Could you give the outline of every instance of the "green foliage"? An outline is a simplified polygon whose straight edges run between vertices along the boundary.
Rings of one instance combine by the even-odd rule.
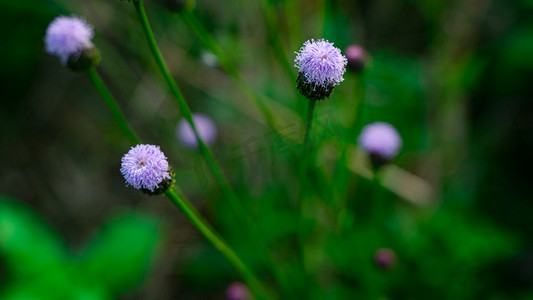
[[[133,214],[119,216],[105,225],[101,232],[89,245],[82,255],[73,255],[67,252],[65,246],[60,239],[33,211],[12,199],[0,197],[0,256],[5,264],[4,274],[7,279],[1,294],[2,299],[18,300],[29,299],[41,300],[73,299],[82,300],[111,299],[139,285],[147,272],[153,257],[156,245],[161,239],[156,223],[149,218]]]

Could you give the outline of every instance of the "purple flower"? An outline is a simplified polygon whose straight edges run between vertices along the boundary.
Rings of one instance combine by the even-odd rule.
[[[92,26],[84,20],[77,17],[73,17],[59,16],[52,21],[48,27],[44,38],[46,51],[50,54],[58,56],[63,64],[66,64],[71,56],[76,55],[80,55],[83,50],[93,48],[92,39],[94,34]]]
[[[387,161],[393,158],[397,155],[402,144],[401,138],[395,128],[390,124],[382,122],[376,122],[365,126],[358,140],[359,145],[372,156]]]
[[[347,65],[350,70],[357,73],[362,71],[367,63],[368,59],[368,55],[364,48],[358,45],[354,44],[349,46],[345,49],[345,53],[347,58]]]
[[[229,284],[226,290],[226,295],[227,299],[232,300],[246,300],[250,298],[250,293],[247,287],[243,283],[237,282],[236,282]]]
[[[158,146],[152,145],[141,144],[131,148],[129,152],[123,156],[120,170],[126,181],[126,184],[132,186],[137,189],[146,190],[153,193],[157,189],[165,187],[164,181],[172,180],[171,173],[169,169],[169,165],[165,156]]]
[[[204,114],[197,113],[193,115],[193,119],[197,130],[201,138],[207,145],[211,145],[215,142],[218,133],[216,125],[210,117]],[[190,124],[183,118],[179,123],[176,132],[178,136],[182,143],[188,147],[193,148],[198,148],[198,142]]]
[[[324,99],[330,95],[334,87],[344,80],[343,75],[346,69],[347,59],[338,48],[334,47],[333,44],[323,39],[317,41],[311,40],[306,41],[301,49],[296,54],[295,63],[295,67],[299,69],[298,80],[297,78],[298,88],[303,95],[311,99],[318,100]]]
[[[374,261],[375,263],[380,269],[385,270],[392,270],[396,265],[397,261],[397,257],[396,253],[392,250],[388,248],[381,248],[376,250],[374,254]]]

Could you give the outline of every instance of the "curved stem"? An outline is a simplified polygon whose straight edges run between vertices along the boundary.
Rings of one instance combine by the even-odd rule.
[[[229,199],[236,210],[237,214],[243,213],[244,209],[243,207],[237,204],[238,200],[234,192],[228,183],[212,153],[199,134],[192,117],[192,114],[180,90],[176,84],[161,54],[156,42],[147,17],[142,0],[134,1],[134,6],[140,21],[142,28],[151,51],[170,91],[178,106],[183,116],[191,126],[199,145],[199,149],[206,162],[223,192]]]
[[[131,128],[125,118],[117,103],[105,85],[101,78],[97,72],[94,68],[91,68],[87,71],[90,78],[113,116],[122,131],[133,145],[140,144],[140,139]]]
[[[236,267],[238,271],[242,274],[251,290],[257,295],[265,299],[270,299],[272,298],[257,277],[250,268],[248,268],[240,258],[201,216],[190,203],[183,198],[177,195],[173,190],[169,189],[164,193],[178,209],[180,209],[195,226],[212,244],[216,248],[226,257],[230,263]]]
[[[239,201],[234,191],[229,184],[221,169],[210,150],[206,145],[199,134],[196,127],[190,110],[180,90],[176,84],[163,58],[155,40],[153,33],[146,14],[142,0],[138,0],[133,2],[137,14],[146,39],[153,56],[160,70],[171,93],[184,117],[192,128],[198,143],[200,152],[213,174],[223,193],[226,197],[230,205],[236,216],[255,228],[254,223],[244,207]],[[256,235],[252,234],[250,238],[257,239]],[[244,230],[251,230],[247,226]]]

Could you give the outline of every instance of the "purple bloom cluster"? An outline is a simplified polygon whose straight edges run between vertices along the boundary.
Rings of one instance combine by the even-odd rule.
[[[389,160],[396,156],[402,144],[401,138],[396,129],[390,124],[383,122],[375,122],[364,127],[358,141],[359,145],[366,151],[372,155],[376,155],[384,159]]]
[[[331,87],[332,88],[344,80],[343,75],[346,69],[347,59],[343,54],[342,56],[340,49],[333,46],[334,45],[326,40],[322,39],[317,41],[311,40],[306,41],[301,49],[296,53],[297,55],[295,59],[295,67],[299,69],[299,73],[303,75],[306,83],[320,86],[327,89]]]
[[[59,16],[52,21],[48,27],[44,38],[46,51],[50,54],[58,56],[63,64],[66,64],[72,55],[79,55],[82,51],[93,47],[91,40],[94,34],[92,26],[82,19],[78,17],[73,17]]]
[[[250,299],[250,292],[248,288],[243,283],[239,282],[232,282],[226,289],[226,296],[228,300],[245,300]]]
[[[171,175],[169,171],[169,165],[165,156],[158,146],[152,145],[141,144],[131,148],[129,152],[123,156],[120,170],[126,181],[126,184],[132,186],[137,189],[145,189],[151,192],[158,188],[163,181],[167,179],[171,179]]]
[[[204,143],[210,145],[214,143],[217,137],[218,132],[215,124],[211,118],[205,114],[195,113],[193,116],[193,120],[195,124],[197,130]],[[193,148],[198,148],[198,142],[190,124],[183,118],[179,123],[177,129],[177,134],[182,143],[188,147]]]
[[[350,70],[357,73],[362,71],[365,67],[368,61],[368,55],[364,48],[359,45],[354,44],[349,46],[345,49],[345,53],[347,58],[348,63],[347,65]]]
[[[392,250],[388,248],[381,248],[376,250],[374,254],[374,261],[375,263],[380,269],[388,271],[392,270],[396,265],[397,263],[397,257],[396,253]]]

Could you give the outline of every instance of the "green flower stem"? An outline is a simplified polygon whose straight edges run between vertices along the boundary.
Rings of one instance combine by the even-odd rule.
[[[194,225],[228,260],[243,276],[252,291],[262,299],[269,299],[273,298],[268,292],[252,271],[243,262],[237,255],[203,218],[189,202],[182,196],[178,196],[173,190],[167,190],[165,194],[189,219]],[[142,142],[129,126],[125,118],[113,97],[94,68],[88,70],[89,76],[98,90],[124,134],[134,146]]]
[[[178,209],[180,209],[195,226],[205,237],[216,248],[224,255],[229,262],[235,266],[245,279],[249,287],[254,293],[254,294],[262,299],[271,299],[274,297],[269,294],[261,282],[257,278],[257,277],[250,268],[248,268],[240,258],[201,216],[190,203],[183,198],[177,195],[173,190],[169,189],[164,193]]]
[[[355,115],[355,119],[352,120],[352,130],[351,134],[355,136],[354,138],[356,138],[362,129],[364,113],[365,108],[366,80],[364,73],[355,76],[354,94],[353,98],[356,103],[355,104],[356,110]]]
[[[365,91],[366,82],[364,73],[354,75],[354,81],[355,79],[353,94],[352,98],[354,99],[355,115],[351,122],[350,128],[348,132],[348,141],[356,141],[362,128],[365,106]],[[337,221],[337,234],[342,231],[347,213],[347,196],[345,195],[340,197],[338,212],[339,210]],[[338,171],[343,173],[338,176],[344,178],[348,177],[351,172],[346,166],[347,160],[347,154],[348,148],[352,143],[346,143],[341,154],[341,167]]]
[[[91,68],[87,71],[90,78],[100,94],[120,128],[131,143],[131,144],[135,145],[140,143],[140,139],[131,128],[126,120],[117,103],[109,91],[106,86],[97,72],[94,68]]]
[[[179,108],[184,118],[185,118],[192,128],[199,145],[199,149],[207,164],[211,170],[216,180],[220,186],[223,192],[229,199],[233,206],[238,209],[237,214],[245,213],[241,205],[235,205],[238,201],[234,192],[228,183],[212,153],[199,134],[192,117],[192,114],[182,94],[171,75],[158,47],[151,29],[143,4],[142,0],[138,0],[133,2],[143,30],[149,46],[152,53],[169,89]]]
[[[381,228],[385,226],[384,225],[386,214],[386,206],[384,190],[383,189],[381,179],[382,169],[374,169],[373,186],[373,195],[372,204],[373,202],[371,215],[372,219],[371,222],[377,224],[377,228]]]
[[[151,51],[172,95],[176,101],[184,117],[191,126],[198,141],[200,151],[225,196],[226,196],[231,207],[235,214],[253,227],[247,228],[245,230],[256,229],[255,224],[242,205],[225,177],[210,150],[205,144],[198,132],[194,123],[191,112],[182,94],[171,75],[161,54],[156,42],[147,17],[142,0],[138,0],[133,2],[144,33]],[[251,238],[255,240],[260,238],[255,234],[251,234]]]
[[[315,103],[316,105],[317,100],[315,100],[309,99],[308,111],[304,141],[304,151],[307,151],[309,146],[310,133],[312,129],[312,125],[314,113]]]
[[[245,96],[252,101],[263,115],[270,129],[276,130],[275,121],[272,112],[266,104],[264,98],[253,89],[250,86],[243,77],[229,57],[225,53],[209,33],[198,19],[195,14],[188,10],[183,10],[180,14],[183,20],[194,33],[204,46],[210,50],[217,58],[221,66],[224,70],[234,81],[237,86]]]

